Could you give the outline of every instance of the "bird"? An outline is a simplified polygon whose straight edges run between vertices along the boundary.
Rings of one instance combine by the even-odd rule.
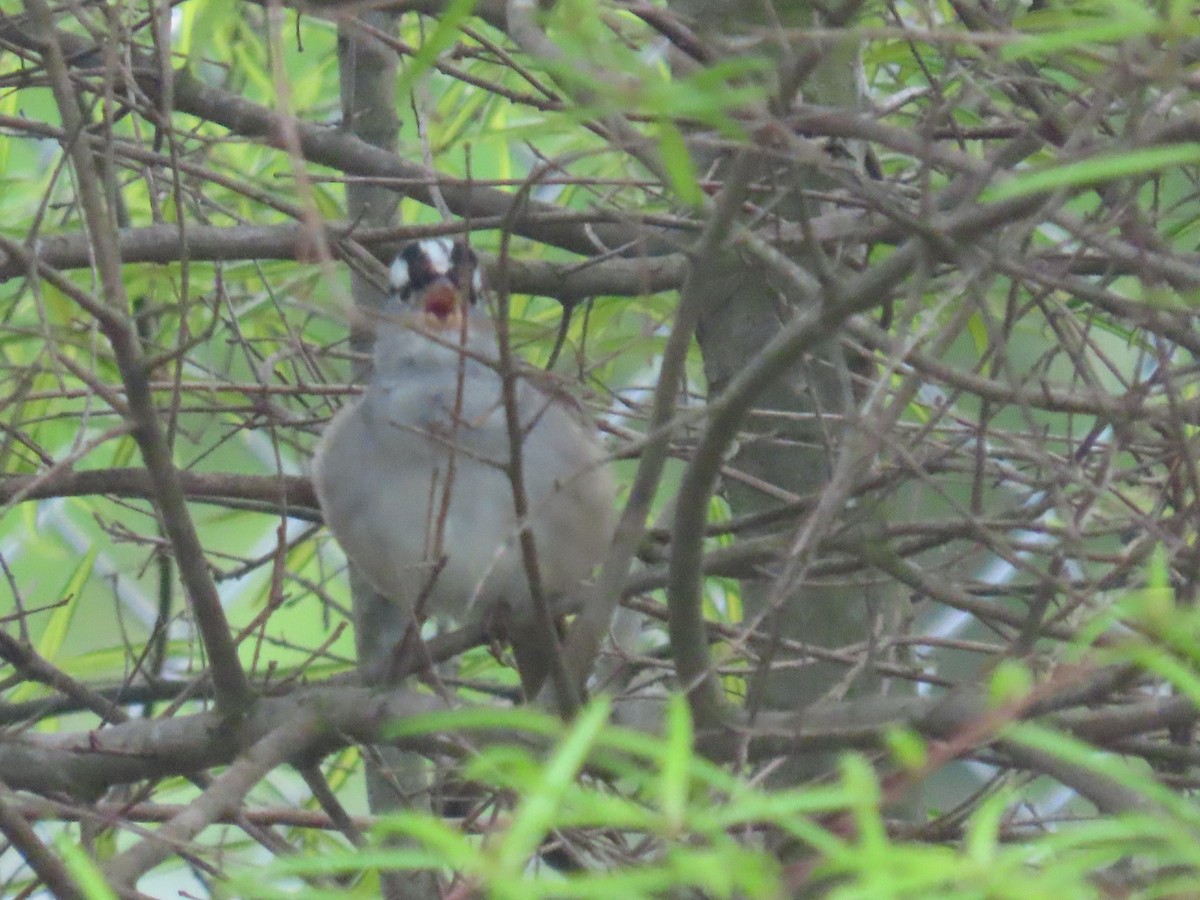
[[[496,329],[487,310],[485,284],[476,255],[465,242],[429,238],[404,246],[390,267],[390,293],[377,318],[371,375],[363,393],[343,406],[324,429],[313,454],[313,484],[325,522],[350,561],[377,592],[399,606],[409,622],[428,616],[461,622],[489,621],[499,611],[527,699],[533,699],[550,671],[555,637],[540,624],[519,539],[521,528],[512,479],[512,453]],[[616,525],[615,486],[596,427],[569,393],[544,373],[525,371],[516,379],[514,391],[525,501],[543,597],[555,602],[579,593],[606,551]]]

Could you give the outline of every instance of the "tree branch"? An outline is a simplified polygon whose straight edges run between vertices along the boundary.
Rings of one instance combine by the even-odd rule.
[[[155,504],[175,554],[177,564],[211,667],[218,706],[233,716],[250,701],[249,687],[217,592],[208,569],[201,544],[177,480],[169,446],[159,423],[149,385],[149,375],[136,334],[125,314],[130,307],[122,279],[119,249],[113,236],[113,221],[98,182],[92,153],[85,142],[72,140],[67,148],[74,165],[81,204],[93,243],[106,305],[113,313],[98,322],[113,349],[129,405],[129,422],[154,486]],[[51,13],[43,0],[27,0],[27,6],[46,38],[40,49],[67,135],[81,134],[85,129],[65,57],[54,30]]]

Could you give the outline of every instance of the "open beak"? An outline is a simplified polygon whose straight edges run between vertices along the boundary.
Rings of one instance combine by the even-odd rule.
[[[440,278],[428,287],[424,293],[423,323],[426,328],[435,331],[451,331],[457,334],[461,329],[465,303],[459,292],[448,279]]]

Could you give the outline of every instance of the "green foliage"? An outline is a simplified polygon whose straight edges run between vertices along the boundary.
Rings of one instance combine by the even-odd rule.
[[[930,896],[963,898],[1092,897],[1109,876],[1102,871],[1121,864],[1157,885],[1144,896],[1171,892],[1200,879],[1200,819],[1194,807],[1112,755],[1056,732],[1023,723],[1006,728],[1005,737],[1111,779],[1157,804],[1153,814],[1139,811],[1046,829],[1022,828],[1010,820],[1021,795],[1014,784],[989,794],[970,813],[956,842],[938,845],[904,840],[885,816],[886,794],[872,765],[861,756],[844,756],[835,784],[771,791],[730,776],[695,755],[687,706],[678,695],[669,702],[663,737],[656,738],[606,725],[607,704],[594,702],[570,726],[529,710],[459,710],[399,722],[396,736],[494,734],[472,757],[463,774],[482,792],[494,791],[488,809],[459,827],[434,815],[407,813],[381,818],[373,843],[364,850],[328,850],[319,855],[290,858],[233,879],[228,895],[256,899],[297,895],[288,882],[299,875],[363,874],[383,869],[435,869],[456,875],[473,892],[486,897],[657,897],[691,887],[713,897],[780,897],[791,877],[767,846],[788,835],[812,855],[812,876],[827,897],[908,900]],[[585,835],[599,865],[561,871],[537,860],[539,850],[561,834]],[[364,878],[347,896],[373,896],[373,880]],[[750,832],[776,837],[747,843],[735,837]],[[385,846],[397,836],[410,840],[403,850]],[[496,729],[511,734],[513,744],[493,740]],[[298,894],[309,899],[333,895],[317,889]],[[543,752],[532,748],[546,739],[552,742]],[[636,861],[623,855],[639,847]]]
[[[117,895],[104,879],[102,873],[94,860],[65,835],[61,835],[55,844],[55,849],[62,858],[67,871],[81,890],[86,900],[116,900]]]
[[[1028,57],[1040,57],[1087,48],[1093,51],[1098,45],[1114,44],[1134,38],[1162,34],[1177,39],[1183,38],[1189,30],[1194,32],[1194,25],[1187,24],[1188,16],[1180,14],[1181,7],[1189,4],[1172,4],[1167,15],[1156,15],[1153,6],[1133,0],[1088,0],[1057,5],[1051,9],[1031,13],[1018,20],[1019,25],[1033,34],[1006,45],[1002,51],[1003,58],[1012,60]]]
[[[890,619],[855,643],[811,639],[830,659],[770,647],[777,609],[758,615],[736,577],[705,579],[704,616],[760,634],[712,645],[730,703],[740,704],[764,660],[804,673],[840,666],[825,701],[860,700],[859,681],[875,677],[865,649],[884,648],[887,679],[924,682],[920,699],[975,690],[986,713],[936,735],[919,717],[825,737],[840,761],[828,781],[782,787],[771,778],[791,751],[772,719],[764,728],[782,760],[758,751],[751,723],[730,758],[708,760],[683,698],[670,695],[658,733],[621,730],[598,699],[568,725],[526,709],[493,708],[516,676],[480,646],[443,674],[466,707],[397,723],[396,738],[452,736],[463,776],[481,787],[477,814],[461,822],[418,811],[379,819],[361,851],[332,829],[277,825],[299,854],[271,863],[243,831],[210,826],[187,850],[237,872],[227,896],[377,896],[379,871],[437,869],[467,891],[494,897],[783,897],[803,890],[835,898],[1191,896],[1200,884],[1200,817],[1193,796],[1197,759],[1189,714],[1135,736],[1076,727],[1100,712],[1200,706],[1200,611],[1195,602],[1196,422],[1197,184],[1194,124],[1196,4],[1185,0],[967,4],[871,3],[851,26],[784,27],[812,17],[808,4],[775,4],[781,17],[753,41],[689,20],[698,40],[737,51],[676,66],[638,4],[561,0],[538,17],[559,58],[529,58],[467,0],[453,0],[437,18],[406,15],[399,25],[400,158],[432,165],[439,177],[532,196],[588,223],[595,259],[516,235],[512,258],[577,271],[640,250],[602,244],[595,227],[652,223],[671,254],[686,253],[707,223],[701,211],[722,173],[711,148],[754,148],[772,163],[750,187],[738,221],[753,238],[818,272],[827,313],[859,275],[916,247],[922,260],[911,276],[875,287],[896,308],[877,346],[856,332],[838,359],[854,409],[810,428],[808,411],[766,426],[779,453],[796,452],[847,493],[834,512],[882,509],[874,556],[836,514],[801,542],[827,496],[771,493],[790,516],[747,527],[722,496],[708,498],[706,550],[723,553],[776,526],[782,558],[737,569],[767,579],[798,559],[809,598],[844,576],[854,602],[899,589],[907,635]],[[124,264],[122,274],[176,468],[187,477],[304,475],[317,431],[349,396],[350,261],[361,261],[357,221],[333,258],[310,264],[307,245],[281,248],[274,259],[189,259],[188,229],[345,223],[344,172],[296,159],[278,134],[243,136],[150,96],[116,64],[77,74],[90,134],[138,148],[104,158],[129,226],[180,234],[176,259]],[[21,493],[74,475],[143,466],[123,410],[121,371],[104,330],[59,284],[19,271],[0,283],[1,467],[16,490],[0,518],[8,629],[60,673],[108,695],[162,673],[185,685],[178,717],[207,710],[205,660],[175,575],[159,580],[171,544],[145,495],[92,492],[27,502]],[[344,557],[323,531],[284,502],[192,494],[190,511],[249,676],[272,689],[347,673],[355,664]],[[218,0],[182,0],[160,26],[178,75],[339,134],[338,23],[310,14]],[[614,297],[601,290],[576,305],[557,348],[562,302],[514,293],[512,335],[526,361],[555,368],[613,428],[637,441],[678,301],[677,292]],[[86,233],[73,173],[56,138],[59,116],[34,49],[0,56],[0,234],[29,249]],[[107,828],[86,835],[65,817],[40,829],[87,896],[108,896],[94,865],[140,841],[141,831]],[[6,669],[11,734],[104,730],[91,712],[41,713],[23,705],[65,696],[62,687]],[[64,5],[53,13],[77,37],[120,25],[111,49],[153,47],[144,10]],[[707,420],[697,414],[682,426],[649,520],[669,523],[682,471]],[[246,798],[245,810],[318,809],[306,786],[280,767]],[[330,786],[352,813],[362,813],[362,755],[351,746],[324,763]],[[1080,680],[1117,671],[1121,685],[1063,711],[1053,705]],[[154,803],[192,804],[200,790],[179,776],[145,786]],[[405,186],[397,220],[406,226],[441,224],[441,214]],[[68,283],[102,300],[90,258],[61,268]],[[683,390],[695,404],[709,374],[693,341]],[[560,839],[587,865],[559,872],[541,858]],[[953,798],[911,802],[907,791],[958,777]],[[1007,208],[1020,212],[977,233],[946,226]],[[976,616],[950,638],[922,633],[937,617]],[[165,672],[148,672],[155,629],[166,624]],[[501,243],[495,221],[470,237],[485,255]],[[1014,746],[1055,764],[1021,769],[1003,749]],[[855,155],[869,142],[884,177],[866,177]],[[808,613],[814,634],[840,612],[838,600]],[[810,347],[785,392],[809,388]],[[750,436],[737,434],[722,461],[732,473]],[[766,267],[743,240],[746,285]],[[772,324],[795,322],[772,286]],[[629,148],[611,139],[616,121],[642,141]],[[650,669],[661,674],[672,650],[660,639]],[[797,95],[779,102],[786,75],[800,79]],[[747,302],[741,283],[712,302]],[[186,865],[160,874],[177,890]],[[856,95],[859,50],[868,94]],[[129,709],[162,716],[161,700]],[[35,892],[22,874],[4,889]],[[1042,800],[1075,791],[1046,813]],[[637,460],[614,467],[627,482]]]
[[[985,192],[981,200],[995,202],[1058,189],[1096,185],[1122,178],[1158,172],[1184,165],[1200,162],[1200,143],[1187,143],[1093,157],[1075,162],[1021,173]]]
[[[762,792],[732,779],[695,756],[687,707],[678,696],[671,701],[663,740],[605,725],[610,710],[605,702],[592,703],[568,729],[556,719],[526,711],[458,711],[408,720],[397,726],[399,735],[461,733],[500,728],[518,735],[556,740],[544,757],[518,744],[492,744],[475,755],[463,775],[496,791],[501,810],[478,818],[483,833],[462,832],[437,817],[412,813],[388,817],[380,823],[380,838],[402,835],[416,842],[417,849],[389,851],[377,845],[369,850],[282,861],[265,873],[233,882],[232,891],[247,898],[285,896],[270,882],[296,875],[362,871],[365,867],[444,868],[455,871],[474,889],[492,897],[651,897],[682,887],[701,889],[713,897],[778,897],[781,873],[769,854],[743,847],[730,833],[777,818],[835,810],[845,802],[839,789],[827,788],[794,794]],[[530,859],[557,831],[590,832],[597,834],[597,852],[617,858],[647,840],[655,850],[636,864],[561,873],[542,864],[530,870]],[[364,883],[362,896],[369,896],[370,886]]]

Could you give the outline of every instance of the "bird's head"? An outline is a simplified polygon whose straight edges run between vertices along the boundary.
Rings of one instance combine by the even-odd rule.
[[[439,238],[430,238],[408,244],[400,251],[390,267],[391,301],[407,314],[414,317],[421,327],[436,334],[457,335],[462,328],[464,319],[481,304],[484,288],[477,257],[466,244]]]

